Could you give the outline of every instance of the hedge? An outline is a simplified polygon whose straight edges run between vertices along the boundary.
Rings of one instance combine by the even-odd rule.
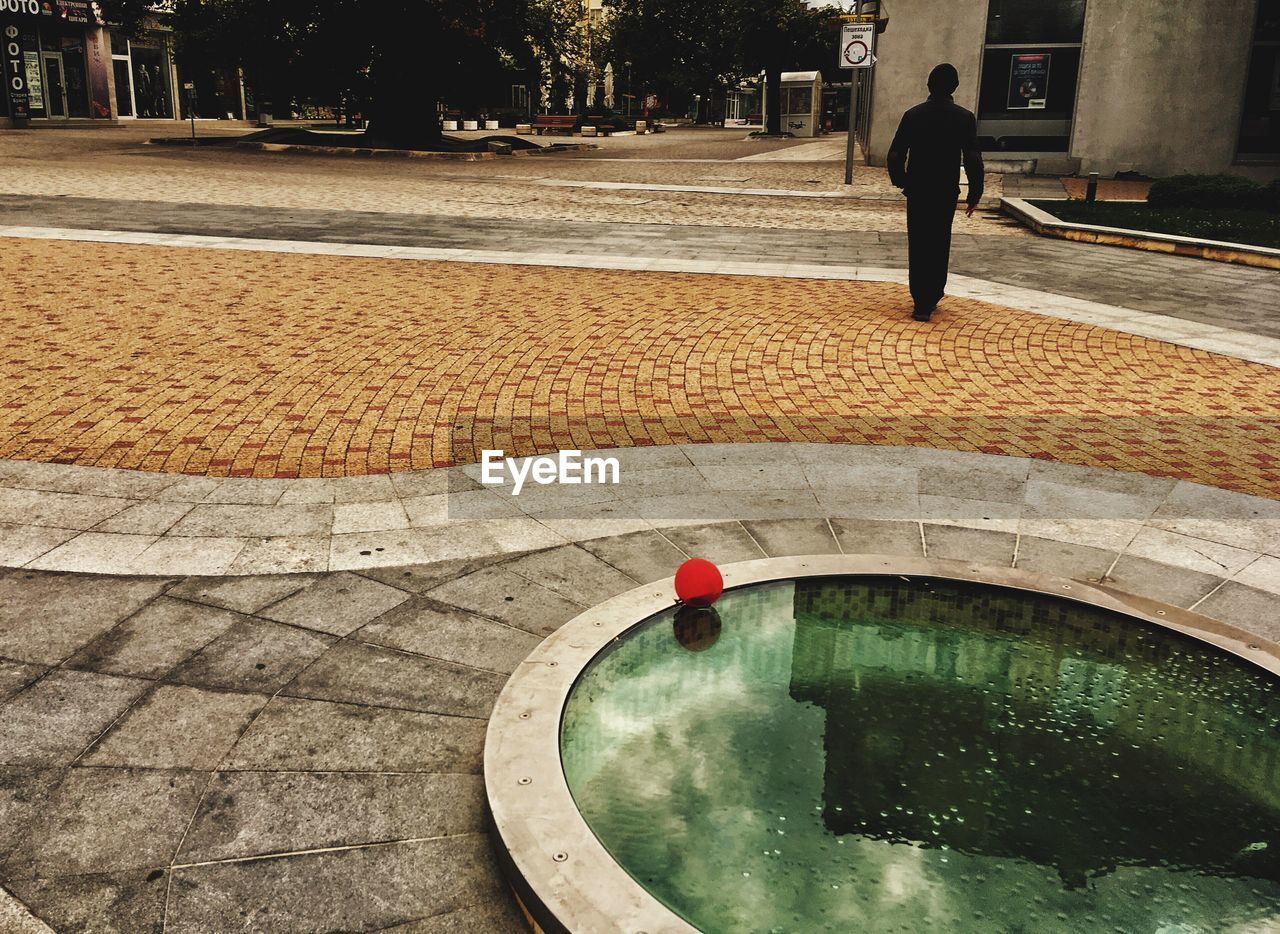
[[[1257,209],[1261,208],[1280,209],[1280,184],[1274,183],[1266,187],[1243,177],[1227,174],[1211,175],[1180,175],[1158,180],[1151,186],[1147,200],[1152,206],[1182,208],[1188,207],[1218,209],[1225,208]]]

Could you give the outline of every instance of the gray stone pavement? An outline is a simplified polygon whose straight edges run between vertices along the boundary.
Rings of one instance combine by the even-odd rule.
[[[0,885],[53,929],[142,932],[306,931],[516,931],[524,928],[492,857],[485,822],[480,760],[487,716],[506,678],[539,641],[592,604],[669,575],[689,553],[724,562],[783,555],[872,553],[953,558],[1091,581],[1200,609],[1270,639],[1280,638],[1280,594],[1137,556],[1120,558],[1102,548],[987,529],[884,520],[810,518],[687,523],[667,530],[647,529],[539,551],[352,572],[219,578],[129,578],[7,570],[0,577]]]
[[[437,248],[603,255],[631,258],[677,257],[694,260],[820,264],[905,268],[907,263],[906,234],[882,231],[818,232],[761,228],[734,228],[541,220],[537,222],[438,215],[267,208],[83,198],[0,195],[0,225],[98,229]],[[952,270],[960,275],[1280,338],[1280,272],[1106,246],[1024,237],[957,234],[953,239]]]

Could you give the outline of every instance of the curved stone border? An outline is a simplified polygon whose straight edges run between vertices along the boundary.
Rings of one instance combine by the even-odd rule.
[[[794,443],[672,445],[591,452],[620,461],[621,486],[529,487],[518,497],[477,483],[478,466],[354,478],[286,480],[221,479],[0,460],[0,566],[127,575],[233,575],[369,569],[532,550],[638,532],[723,522],[773,523],[800,519],[814,526],[832,551],[882,551],[883,541],[846,547],[831,525],[845,519],[895,531],[893,552],[946,557],[981,549],[986,563],[1024,566],[1041,554],[1086,554],[1090,577],[1114,576],[1124,590],[1173,594],[1167,600],[1193,607],[1231,581],[1280,595],[1280,502],[1172,479],[1030,459],[923,448]]]
[[[611,269],[829,280],[907,283],[907,271],[900,269],[813,264],[712,261],[672,258],[636,258],[600,255],[456,249],[327,242],[240,238],[199,235],[6,225],[0,225],[0,237],[62,240],[176,247],[224,249],[405,260],[600,269]],[[948,295],[977,299],[1041,315],[1085,323],[1272,366],[1280,366],[1280,340],[1208,324],[954,274],[948,279]]]
[[[541,643],[513,673],[493,709],[486,735],[484,765],[486,791],[500,848],[518,895],[538,923],[549,930],[687,932],[696,930],[651,896],[614,861],[578,811],[564,777],[560,757],[561,716],[574,684],[590,662],[612,642],[647,618],[673,605],[673,577],[618,595],[571,620]],[[1280,645],[1253,633],[1181,609],[1099,587],[1032,572],[985,567],[981,564],[879,555],[839,556],[820,555],[746,561],[722,567],[727,588],[769,581],[832,575],[895,575],[967,581],[1047,594],[1096,606],[1197,638],[1280,676]]]
[[[1196,257],[1213,261],[1280,270],[1280,250],[1255,245],[1200,239],[1164,233],[1077,223],[1063,220],[1021,198],[1001,198],[1001,210],[1043,236],[1118,246],[1148,251]],[[1043,198],[1035,200],[1065,201],[1070,199]]]

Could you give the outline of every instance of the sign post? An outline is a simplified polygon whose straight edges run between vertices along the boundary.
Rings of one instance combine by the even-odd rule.
[[[857,92],[862,70],[871,68],[876,60],[874,53],[876,29],[875,23],[842,23],[838,56],[838,67],[850,70],[850,91],[848,121],[848,134],[845,165],[845,184],[852,184],[853,176],[855,129],[855,112],[857,101]]]
[[[191,125],[191,136],[193,148],[196,144],[195,103],[196,99],[195,86],[194,82],[188,81],[183,83],[182,87],[186,94],[187,104]]]

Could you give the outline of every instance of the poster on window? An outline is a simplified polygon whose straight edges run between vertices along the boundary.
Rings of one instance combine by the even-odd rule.
[[[1030,109],[1044,109],[1046,104],[1050,59],[1050,53],[1039,54],[1016,54],[1012,56],[1007,109],[1011,110]]]

